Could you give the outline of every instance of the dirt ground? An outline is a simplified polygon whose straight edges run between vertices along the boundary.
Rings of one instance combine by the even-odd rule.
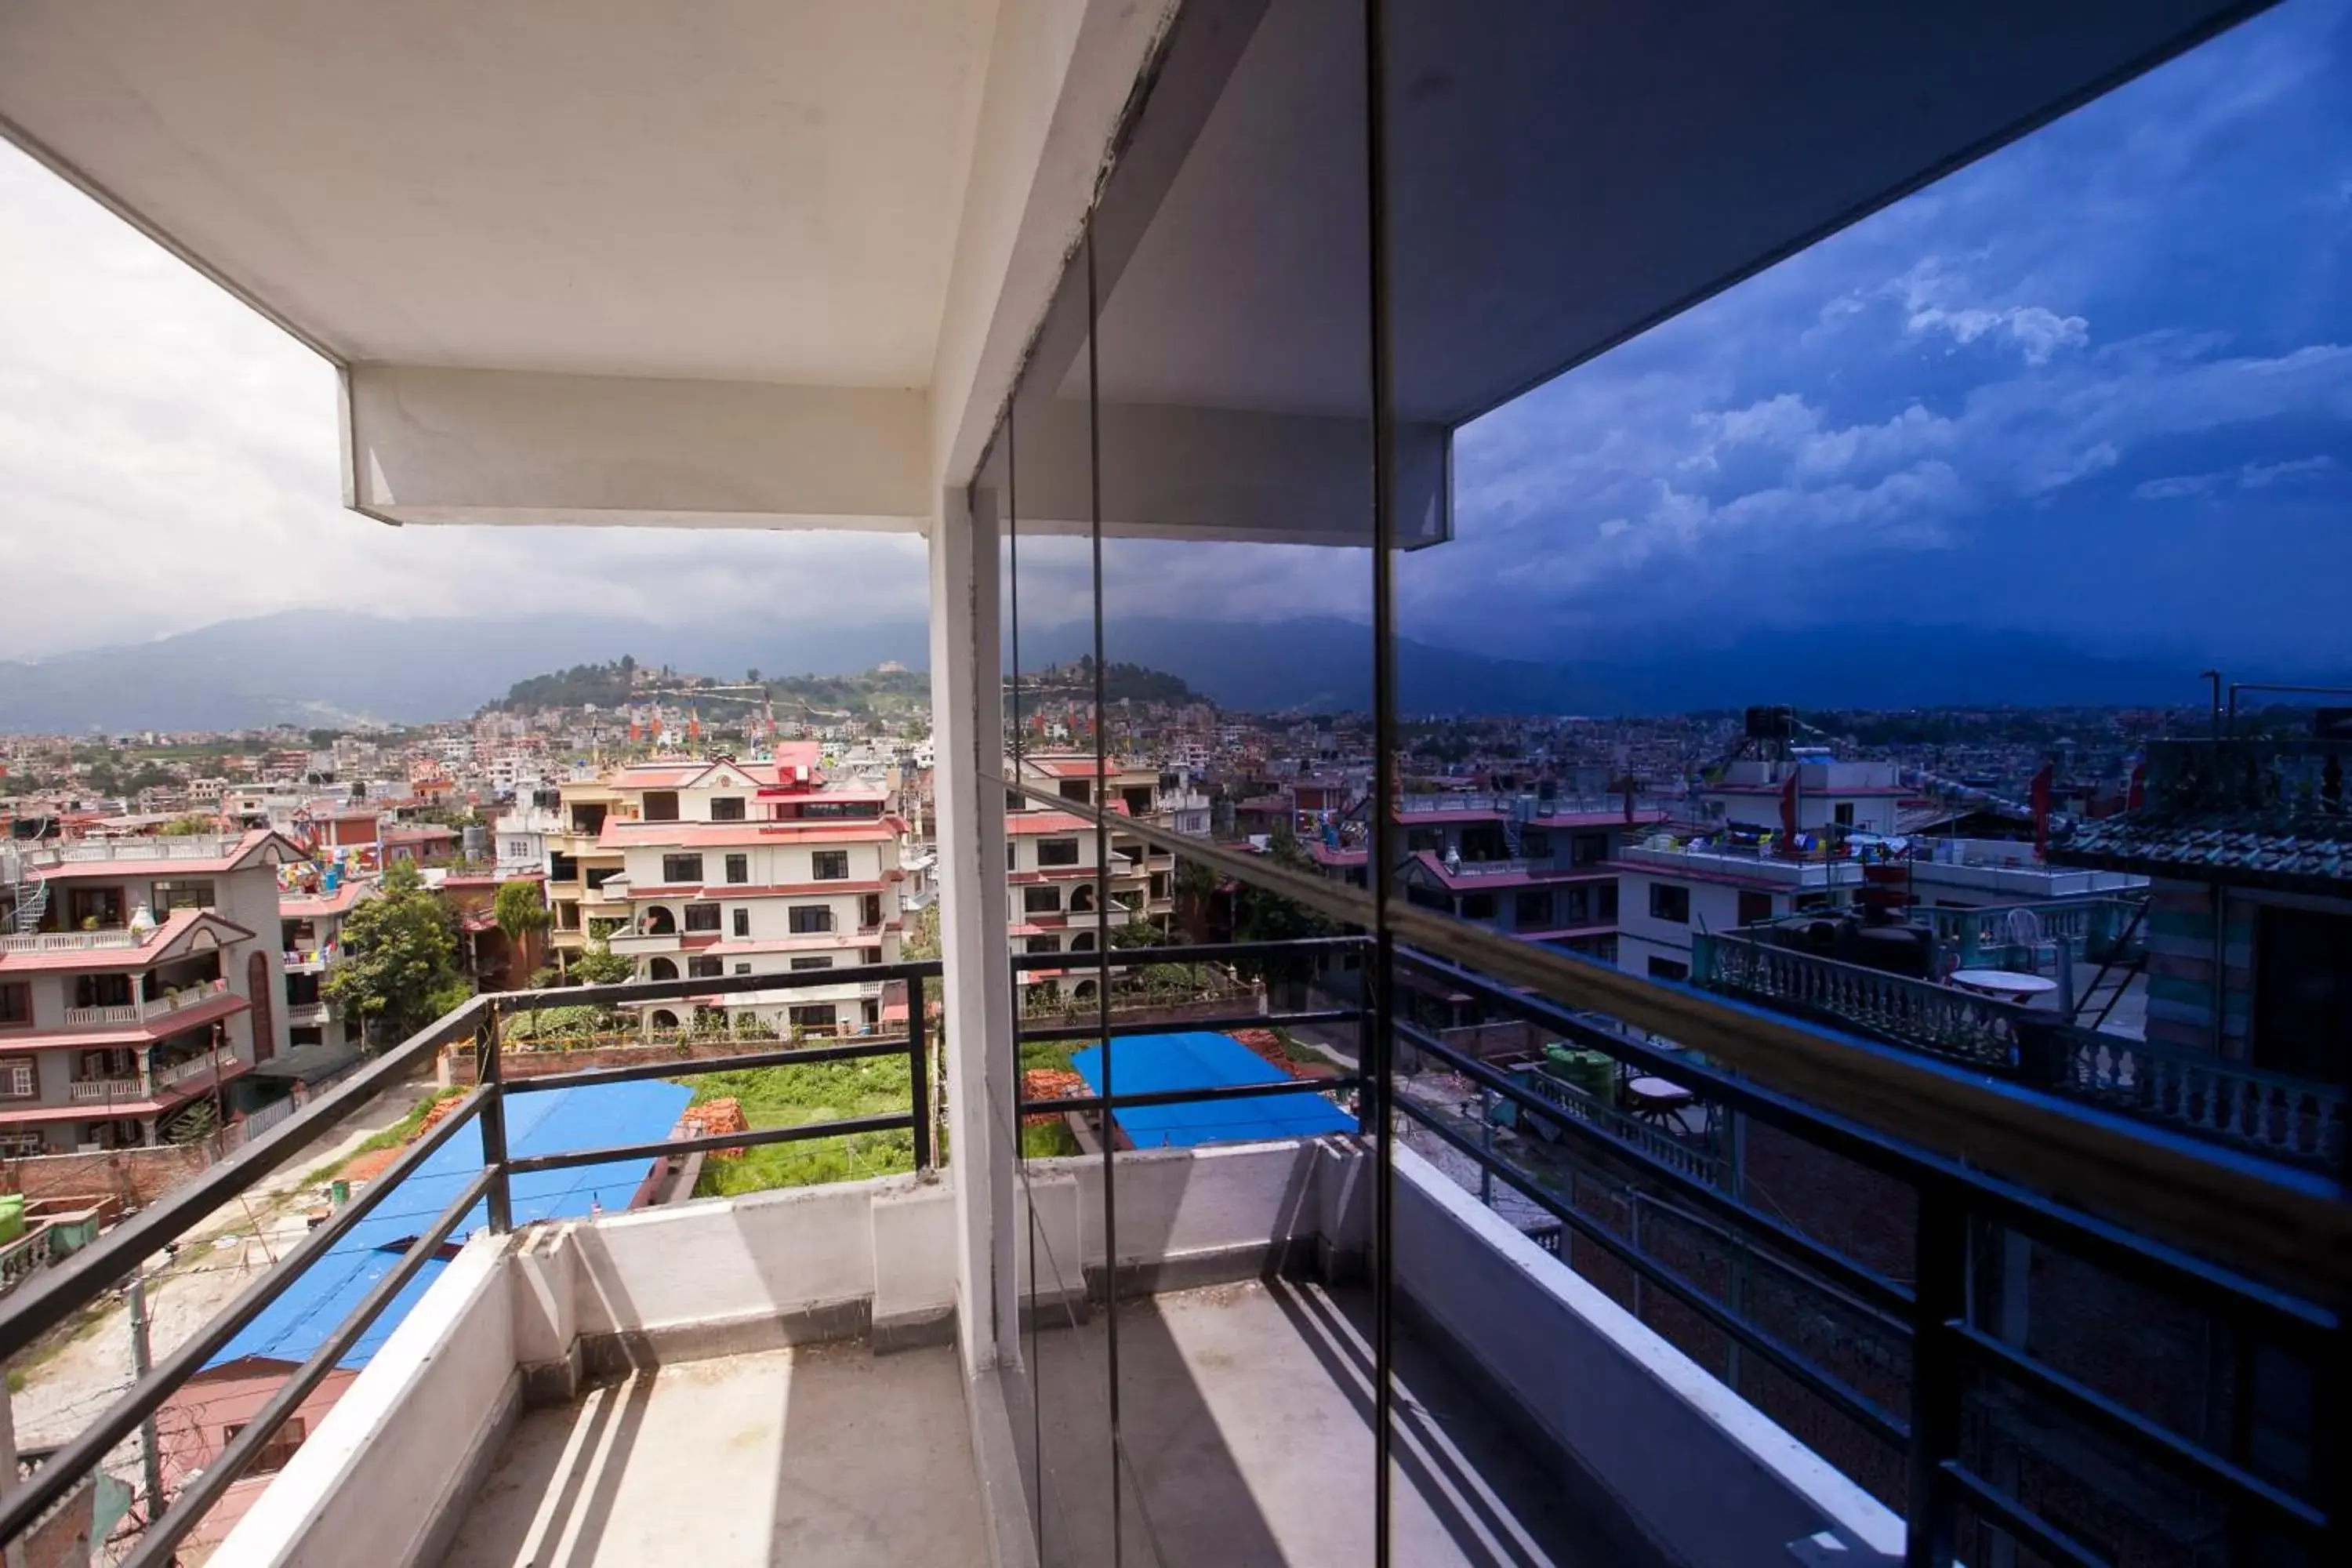
[[[390,1089],[346,1122],[336,1138],[220,1208],[191,1230],[173,1258],[159,1253],[147,1261],[147,1295],[152,1353],[158,1360],[182,1342],[307,1233],[306,1212],[326,1200],[317,1173],[349,1156],[362,1142],[397,1121],[432,1089],[426,1081]],[[12,1415],[19,1451],[66,1442],[131,1384],[132,1363],[128,1306],[118,1293],[105,1308],[60,1331],[10,1366]],[[140,1474],[135,1438],[110,1457],[109,1469],[128,1480]]]

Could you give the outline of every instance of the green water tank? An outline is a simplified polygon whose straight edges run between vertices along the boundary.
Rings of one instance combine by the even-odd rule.
[[[1559,1042],[1546,1046],[1545,1052],[1548,1064],[1554,1076],[1593,1097],[1606,1100],[1612,1093],[1615,1062],[1607,1053],[1596,1049],[1570,1047]]]
[[[24,1235],[26,1228],[25,1214],[26,1199],[22,1194],[0,1194],[0,1246],[14,1242]]]

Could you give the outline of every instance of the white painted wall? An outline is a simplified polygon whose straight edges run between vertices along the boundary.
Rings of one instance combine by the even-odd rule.
[[[1514,1392],[1527,1418],[1580,1462],[1589,1477],[1672,1561],[1727,1568],[1788,1568],[1790,1544],[1830,1531],[1854,1568],[1899,1562],[1904,1548],[1902,1523],[1893,1513],[1558,1259],[1487,1209],[1407,1147],[1396,1149],[1394,1238],[1398,1288],[1496,1384]]]

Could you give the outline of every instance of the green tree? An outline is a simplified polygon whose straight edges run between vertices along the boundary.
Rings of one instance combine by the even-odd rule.
[[[159,836],[172,837],[201,836],[217,831],[218,820],[215,817],[198,813],[192,813],[175,818],[165,824],[158,830]]]
[[[384,875],[380,897],[362,901],[344,921],[346,956],[326,981],[324,994],[359,1017],[378,1041],[402,1038],[463,1002],[470,992],[456,963],[457,941],[454,918],[425,886],[415,865],[402,860]]]
[[[1336,929],[1328,919],[1281,894],[1251,885],[1239,889],[1234,900],[1234,938],[1243,942],[1286,942],[1331,935]],[[1321,875],[1312,858],[1300,845],[1287,820],[1277,819],[1269,837],[1268,858],[1276,867],[1311,879]],[[1295,954],[1247,958],[1235,964],[1242,973],[1264,978],[1270,984],[1303,984],[1314,971],[1312,959]]]
[[[495,898],[494,921],[511,945],[520,948],[530,934],[547,928],[551,917],[538,883],[528,880],[516,880],[501,884]]]
[[[569,963],[569,973],[585,985],[625,984],[635,977],[634,961],[623,955],[614,953],[603,940],[592,940]]]
[[[901,945],[901,957],[908,961],[936,959],[941,956],[938,904],[935,900],[908,918]]]

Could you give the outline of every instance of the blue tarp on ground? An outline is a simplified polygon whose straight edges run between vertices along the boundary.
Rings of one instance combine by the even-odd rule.
[[[1137,1149],[1190,1147],[1209,1142],[1257,1141],[1355,1131],[1356,1121],[1319,1092],[1305,1088],[1300,1092],[1231,1100],[1132,1108],[1114,1113],[1119,1128]],[[1110,1042],[1113,1088],[1120,1095],[1286,1081],[1286,1075],[1228,1036],[1202,1031],[1120,1037]],[[1095,1093],[1103,1093],[1104,1046],[1094,1046],[1073,1053],[1073,1067]]]
[[[395,1265],[411,1239],[426,1230],[482,1168],[478,1131],[472,1126],[460,1130],[206,1364],[205,1370],[250,1356],[299,1363],[314,1352]],[[510,1095],[506,1100],[509,1149],[516,1158],[654,1141],[668,1134],[693,1096],[683,1085],[646,1081]],[[517,1174],[509,1182],[515,1224],[625,1209],[654,1166],[650,1159]],[[338,1364],[353,1370],[365,1365],[446,1267],[437,1259],[428,1261]],[[452,1240],[460,1241],[487,1223],[486,1205],[478,1205],[460,1225]]]

